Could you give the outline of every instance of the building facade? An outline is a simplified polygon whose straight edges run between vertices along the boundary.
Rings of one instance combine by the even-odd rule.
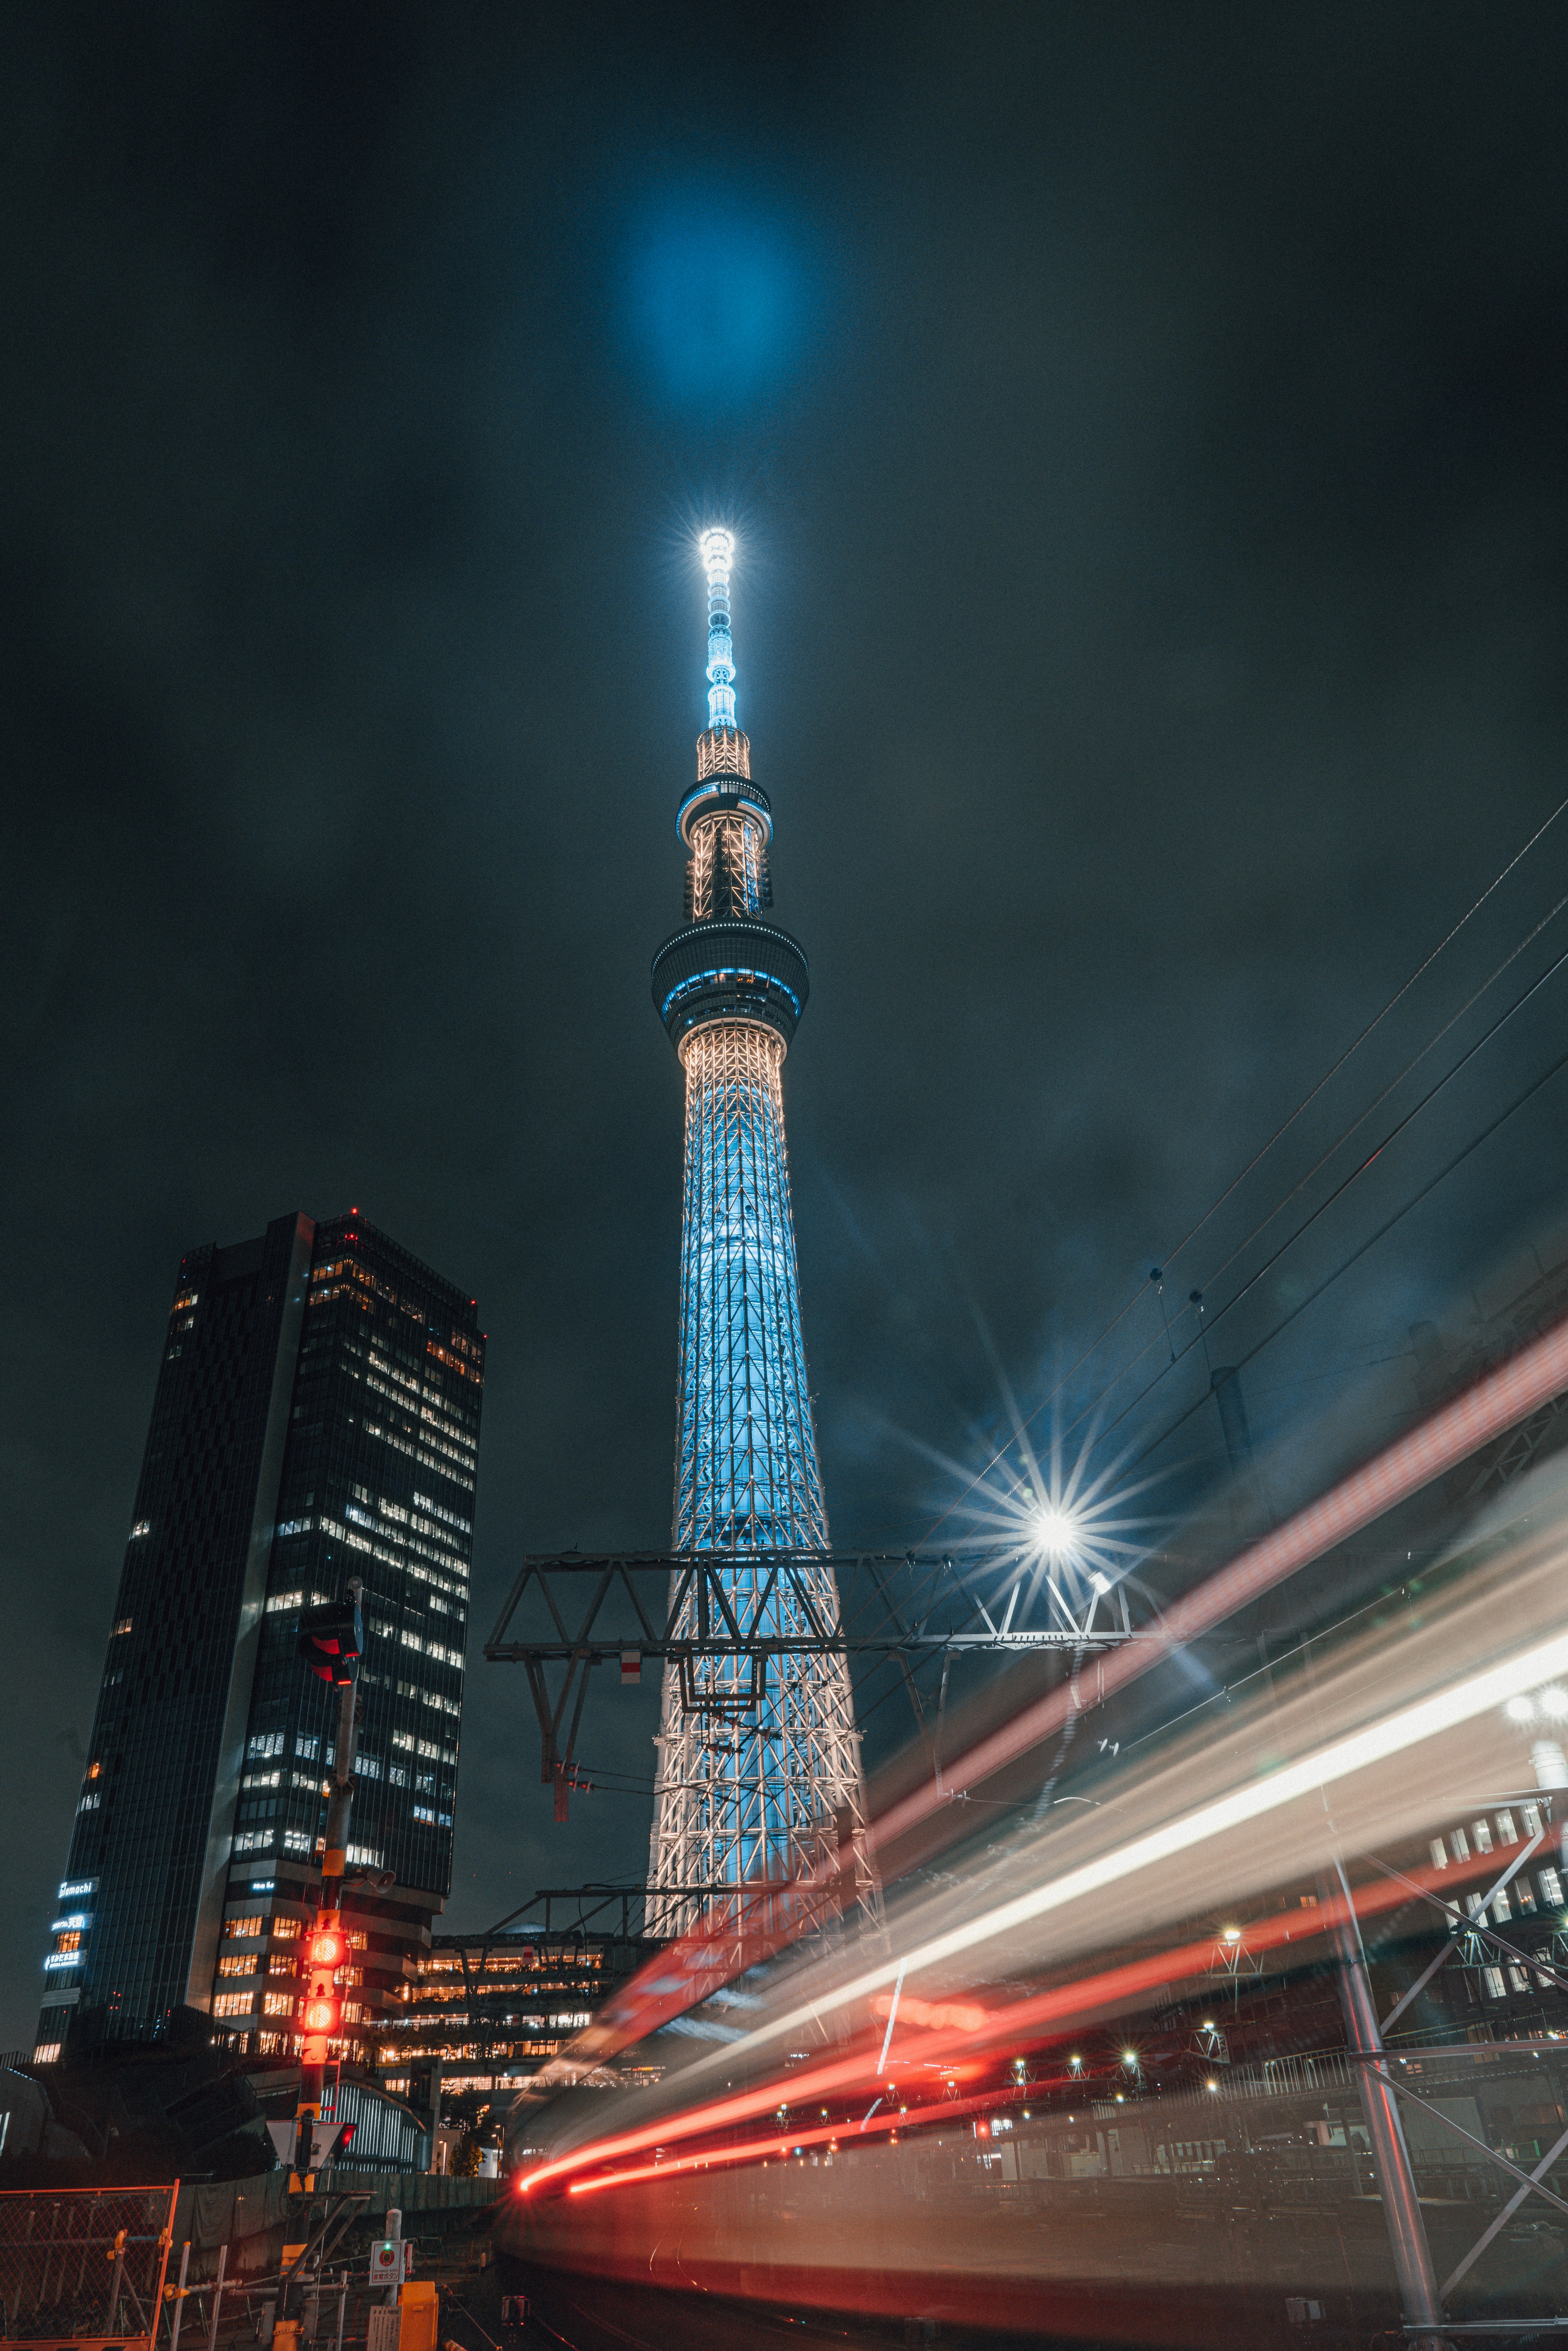
[[[146,2034],[183,2006],[204,2011],[256,2054],[289,2053],[300,1930],[316,1904],[335,1698],[295,1656],[298,1613],[361,1580],[365,1640],[346,1923],[350,1938],[343,2057],[365,2055],[371,2020],[400,1993],[449,1887],[485,1349],[475,1303],[354,1213],[327,1224],[288,1216],[246,1244],[194,1249],[180,1267],[47,1975],[37,2053],[56,2053],[67,2033]]]
[[[730,1590],[776,1638],[837,1627],[839,1611],[805,1359],[780,1076],[810,991],[806,958],[797,942],[771,921],[771,804],[751,778],[750,743],[736,724],[728,532],[713,530],[702,541],[708,584],[708,727],[697,740],[697,777],[680,801],[676,828],[686,854],[685,925],[660,947],[653,965],[653,998],[684,1069],[685,1148],[674,1550],[728,1554]],[[846,1660],[830,1654],[776,1663],[758,1680],[750,1660],[704,1661],[664,1677],[648,1886],[734,1891],[800,1884],[830,1852],[856,1851],[856,1891],[870,1892],[863,1863],[863,1797],[852,1691]],[[800,1604],[775,1592],[767,1554],[783,1552],[806,1562],[813,1625],[795,1621]],[[651,1913],[653,1932],[674,1932],[676,1910]]]
[[[626,1937],[525,1928],[487,1936],[436,1936],[418,1959],[377,2037],[376,2062],[388,2090],[433,2105],[427,2085],[434,2070],[446,2095],[501,2091],[535,2074],[591,2022],[595,2011],[657,1947]]]

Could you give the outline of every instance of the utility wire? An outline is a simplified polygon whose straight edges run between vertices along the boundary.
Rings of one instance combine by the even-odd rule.
[[[1339,1057],[1254,1156],[1167,1254],[1164,1262],[1167,1265],[1185,1249],[1236,1190],[1259,1165],[1317,1097],[1459,934],[1501,884],[1529,853],[1568,807],[1568,798],[1564,798],[1475,901],[1462,917],[1438,943]],[[950,1515],[1006,1457],[1023,1432],[1085,1365],[1138,1303],[1144,1293],[1141,1289],[1131,1296],[1077,1359],[1061,1376],[1038,1405],[963,1490],[930,1525],[921,1540],[928,1541]],[[1522,941],[1516,954],[1559,912],[1563,902]],[[1145,1345],[1115,1377],[1121,1378],[1151,1349]],[[1491,977],[1494,980],[1514,957],[1511,956]],[[1113,1386],[1116,1384],[1113,1378],[1108,1384]]]
[[[1489,989],[1534,941],[1568,903],[1568,895],[1564,895],[1519,943],[1504,960],[1406,1066],[1365,1107],[1328,1147],[1277,1205],[1213,1270],[1205,1280],[1204,1290],[1228,1270],[1238,1259],[1328,1163],[1357,1130],[1405,1081],[1421,1062],[1468,1013]],[[1568,957],[1561,956],[1494,1027],[1500,1027]],[[1452,1076],[1470,1056],[1467,1053],[1448,1075]],[[1483,1045],[1488,1040],[1484,1037],[1479,1041]]]
[[[1334,1269],[1239,1357],[1236,1368],[1242,1369],[1389,1232],[1568,1064],[1567,1050],[1536,1078],[1502,1111]],[[1127,1462],[1126,1468],[1134,1470],[1155,1453],[1210,1400],[1207,1393],[1199,1395]],[[904,1684],[896,1681],[858,1716],[862,1728],[889,1700],[901,1693]],[[1182,1351],[1185,1357],[1198,1343],[1194,1339]],[[1157,1383],[1150,1383],[1134,1405]],[[1222,1307],[1213,1320],[1228,1310]]]
[[[1169,1263],[1186,1248],[1287,1132],[1458,935],[1568,807],[1567,798],[1563,799],[1465,914],[1335,1061],[1219,1197],[1168,1255],[1165,1262]]]
[[[1208,1325],[1212,1326],[1274,1267],[1294,1244],[1382,1155],[1391,1143],[1398,1136],[1465,1067],[1469,1061],[1489,1043],[1506,1024],[1556,972],[1568,963],[1568,950],[1564,950],[1522,993],[1425,1094],[1387,1132],[1373,1151],[1335,1186],[1318,1205],[1279,1246],[1248,1278],[1224,1305],[1208,1312]],[[1185,1359],[1200,1342],[1195,1338],[1185,1343],[1179,1351],[1173,1352],[1167,1364],[1162,1364],[1155,1374],[1105,1426],[1101,1435],[1118,1426],[1147,1396],[1165,1376],[1167,1371]],[[1156,1342],[1151,1341],[1113,1375],[1062,1430],[1061,1435],[1069,1434],[1101,1405],[1116,1384],[1127,1376],[1143,1357],[1153,1352]],[[1311,1172],[1315,1174],[1318,1170],[1363,1120],[1359,1117]],[[1249,1243],[1245,1242],[1208,1277],[1212,1281],[1231,1264]],[[1421,1059],[1427,1049],[1424,1047],[1423,1050],[1395,1082],[1396,1087]],[[1277,1210],[1248,1237],[1249,1242],[1270,1222]],[[965,1497],[961,1495],[951,1508],[956,1509]],[[1378,1100],[1384,1100],[1395,1087],[1390,1087]],[[966,1492],[975,1490],[972,1485]],[[1507,967],[1506,961],[1500,971]],[[1370,1108],[1377,1107],[1375,1102]]]
[[[1567,1050],[1533,1080],[1513,1101],[1334,1269],[1330,1274],[1285,1314],[1270,1331],[1238,1358],[1237,1369],[1241,1369],[1339,1279],[1516,1113],[1568,1064]],[[1145,1459],[1210,1399],[1204,1394],[1180,1414],[1127,1465],[1132,1468]]]
[[[1211,1327],[1239,1303],[1350,1186],[1379,1159],[1384,1152],[1512,1018],[1568,961],[1567,949],[1536,978],[1407,1113],[1393,1125],[1365,1159],[1350,1171],[1222,1305],[1208,1316]],[[1171,1366],[1163,1364],[1154,1377],[1106,1426],[1106,1432],[1119,1425],[1153,1390]],[[1176,1360],[1182,1361],[1198,1343],[1196,1339],[1186,1342]],[[1091,1403],[1067,1428],[1075,1427],[1096,1405]]]
[[[1268,1216],[1206,1278],[1204,1290],[1228,1269],[1334,1155],[1367,1117],[1387,1099],[1542,932],[1568,902],[1566,895],[1533,927],[1451,1019],[1422,1048],[1382,1092],[1357,1116]],[[1213,1323],[1265,1274],[1324,1211],[1369,1167],[1394,1139],[1553,974],[1568,960],[1568,952],[1554,961],[1391,1130],[1366,1160],[1351,1172],[1223,1306],[1208,1315]],[[1155,1350],[1158,1339],[1151,1339],[1103,1384],[1061,1434],[1067,1435],[1103,1404],[1117,1384],[1131,1374],[1138,1364]],[[1116,1427],[1198,1342],[1189,1340],[1177,1351],[1166,1326],[1168,1361],[1106,1426]],[[1019,1425],[1019,1434],[1030,1424],[1027,1419]],[[966,1497],[961,1495],[952,1507],[956,1509]]]

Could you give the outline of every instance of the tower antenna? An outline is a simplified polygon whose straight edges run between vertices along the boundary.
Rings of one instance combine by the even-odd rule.
[[[731,621],[729,582],[734,552],[734,536],[726,528],[715,528],[704,532],[701,544],[707,581],[708,622],[706,675],[708,680],[709,730],[736,729],[735,670]]]

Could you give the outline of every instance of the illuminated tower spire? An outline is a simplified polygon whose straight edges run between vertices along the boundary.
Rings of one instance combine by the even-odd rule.
[[[729,578],[733,551],[732,534],[716,528],[704,534],[702,548],[708,585],[708,630],[706,674],[709,680],[709,732],[736,727],[735,674],[729,598]]]
[[[769,922],[771,812],[767,796],[751,782],[748,738],[737,727],[729,593],[732,535],[714,528],[701,541],[708,593],[708,727],[697,740],[697,777],[678,805],[677,831],[687,854],[685,925],[661,946],[653,965],[653,998],[685,1070],[686,1107],[674,1548],[727,1555],[727,1590],[746,1619],[761,1604],[765,1637],[816,1636],[840,1621],[806,1370],[779,1072],[809,996],[807,960],[794,939]],[[703,1659],[665,1671],[649,1886],[740,1888],[801,1878],[831,1849],[862,1847],[863,1800],[852,1687],[845,1659],[829,1655],[787,1660]],[[795,1622],[796,1605],[772,1597],[768,1553],[821,1559],[807,1579],[818,1627]]]

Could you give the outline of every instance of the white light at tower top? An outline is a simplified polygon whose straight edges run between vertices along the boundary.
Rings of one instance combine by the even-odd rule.
[[[700,546],[707,580],[708,601],[707,674],[710,729],[734,729],[737,724],[734,685],[735,671],[729,603],[729,578],[734,551],[733,533],[716,526],[702,533]]]

